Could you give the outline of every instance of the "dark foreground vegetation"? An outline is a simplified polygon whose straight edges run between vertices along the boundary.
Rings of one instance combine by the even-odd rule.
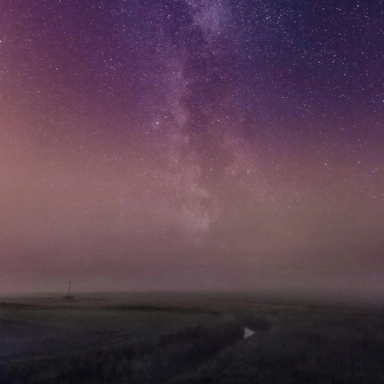
[[[108,383],[163,384],[230,384],[234,383],[319,384],[337,383],[354,384],[384,384],[384,310],[330,306],[256,303],[249,299],[233,301],[227,297],[221,301],[199,299],[182,305],[170,300],[160,307],[145,303],[110,305],[102,301],[98,304],[77,304],[66,309],[56,305],[49,310],[40,302],[41,309],[3,305],[3,322],[5,313],[14,320],[27,319],[50,325],[64,316],[63,324],[72,326],[70,331],[77,330],[97,331],[104,328],[104,323],[98,323],[103,316],[110,321],[111,330],[121,329],[117,339],[108,336],[91,347],[57,353],[15,357],[0,360],[0,384],[97,384]],[[139,326],[135,322],[139,321],[142,328],[149,331],[159,326],[152,321],[158,320],[162,315],[166,321],[184,322],[178,330],[170,331],[144,338],[131,337],[127,330]],[[256,334],[243,341],[244,326],[254,330]],[[188,324],[189,319],[196,321],[195,325]],[[76,323],[73,319],[79,319],[82,323]]]
[[[152,342],[140,342],[118,347],[101,348],[94,351],[68,357],[48,358],[14,362],[3,365],[0,372],[0,383],[5,384],[43,384],[68,383],[166,383],[181,373],[192,370],[213,357],[221,350],[241,339],[243,334],[243,329],[239,323],[225,321],[208,327],[198,326],[189,328],[175,334],[165,335]]]
[[[236,383],[249,384],[253,383],[296,384],[316,384],[340,383],[349,384],[375,384],[384,383],[384,340],[350,339],[342,337],[329,337],[301,332],[292,333],[282,333],[261,340],[251,339],[220,354],[214,359],[203,365],[195,372],[180,376],[171,381],[172,384],[229,384]]]

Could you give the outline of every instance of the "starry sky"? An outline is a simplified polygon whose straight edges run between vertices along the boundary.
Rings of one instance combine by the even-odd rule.
[[[301,292],[307,294],[338,294],[345,297],[384,299],[384,1],[314,0],[5,0],[0,3],[0,288],[1,292],[64,291],[70,278],[78,290],[184,290],[239,289]]]

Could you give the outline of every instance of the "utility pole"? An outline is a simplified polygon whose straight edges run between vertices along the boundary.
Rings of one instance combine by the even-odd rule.
[[[68,284],[68,291],[67,295],[64,296],[64,299],[67,301],[72,301],[74,300],[74,296],[72,295],[71,294],[71,281],[69,281]]]

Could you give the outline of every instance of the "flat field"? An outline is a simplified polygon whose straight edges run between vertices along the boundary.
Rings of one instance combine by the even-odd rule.
[[[102,299],[85,297],[68,303],[59,297],[39,297],[21,298],[6,299],[0,303],[0,361],[18,358],[27,358],[47,354],[51,355],[60,352],[78,351],[82,348],[111,345],[149,339],[168,333],[176,332],[187,327],[203,323],[215,316],[197,309],[189,309],[132,303],[129,299],[120,299],[116,301],[109,298]]]
[[[0,299],[0,382],[5,384],[106,383],[170,383],[174,384],[237,383],[318,383],[373,384],[384,383],[384,310],[379,308],[281,300],[247,293],[182,293],[92,294],[76,296],[75,300],[68,302],[54,295]],[[256,333],[247,340],[243,340],[244,327],[252,329]]]

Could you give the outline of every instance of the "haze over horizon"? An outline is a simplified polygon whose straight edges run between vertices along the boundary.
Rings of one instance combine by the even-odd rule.
[[[211,0],[92,0],[76,1],[20,0],[0,3],[0,293],[63,291],[71,278],[80,290],[180,290],[241,289],[322,293],[384,301],[384,1]]]

